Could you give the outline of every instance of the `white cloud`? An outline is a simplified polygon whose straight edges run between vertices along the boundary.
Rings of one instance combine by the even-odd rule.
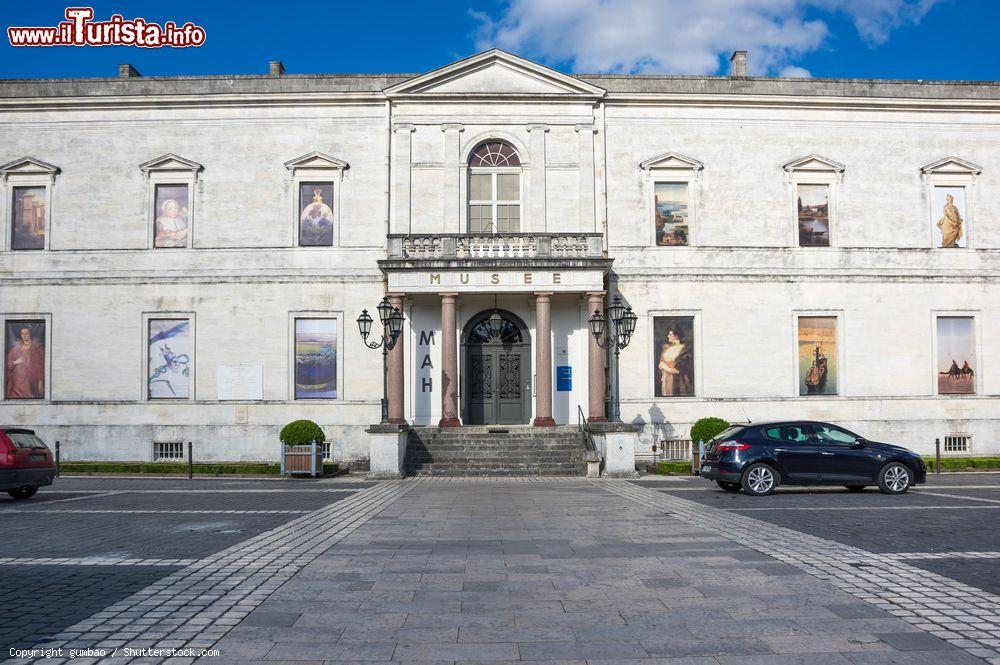
[[[784,67],[778,72],[778,76],[789,78],[811,78],[812,76],[810,71],[801,67],[789,65]]]
[[[685,0],[509,0],[500,16],[494,18],[479,12],[472,14],[481,24],[476,46],[483,49],[493,46],[556,63],[568,62],[576,72],[602,72],[712,74],[718,72],[721,60],[736,48],[750,50],[750,74],[784,72],[797,57],[820,47],[828,35],[828,24],[816,18],[805,18],[808,9],[849,14],[861,37],[876,44],[887,39],[891,31],[907,23],[918,23],[938,0],[702,0],[696,3]],[[797,68],[795,76],[809,73]]]

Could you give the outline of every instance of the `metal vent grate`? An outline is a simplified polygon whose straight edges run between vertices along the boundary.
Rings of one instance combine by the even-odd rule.
[[[158,462],[163,461],[183,461],[184,457],[183,442],[153,442],[153,460]]]
[[[971,436],[967,435],[952,435],[944,437],[943,453],[967,453],[971,451]]]

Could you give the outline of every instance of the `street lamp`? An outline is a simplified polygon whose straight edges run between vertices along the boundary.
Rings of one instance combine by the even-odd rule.
[[[599,310],[595,310],[593,314],[588,321],[592,335],[600,348],[605,349],[613,349],[612,393],[613,401],[610,417],[611,422],[620,422],[619,357],[621,349],[627,347],[634,332],[638,316],[631,309],[623,304],[620,297],[616,295],[612,303],[607,307],[607,318]]]
[[[398,308],[393,307],[386,295],[376,308],[384,331],[378,341],[369,342],[368,338],[371,332],[373,320],[365,308],[357,320],[363,342],[369,348],[374,349],[383,348],[383,396],[381,402],[381,424],[388,424],[387,371],[387,360],[388,354],[395,346],[402,331],[404,319],[403,315]]]

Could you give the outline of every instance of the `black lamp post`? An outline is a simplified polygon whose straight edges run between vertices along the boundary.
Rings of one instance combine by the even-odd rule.
[[[398,308],[393,307],[386,296],[376,308],[384,331],[378,341],[369,342],[368,338],[371,332],[373,320],[365,308],[357,320],[361,336],[364,343],[368,348],[374,349],[383,348],[383,396],[381,402],[381,424],[388,424],[387,373],[387,362],[388,352],[394,348],[402,331],[404,319],[403,315]]]
[[[613,350],[612,393],[613,402],[610,417],[610,422],[620,422],[619,357],[621,349],[627,347],[634,332],[637,320],[637,316],[630,307],[626,307],[621,301],[621,297],[616,295],[613,301],[607,308],[607,318],[597,309],[589,319],[590,330],[600,348]]]

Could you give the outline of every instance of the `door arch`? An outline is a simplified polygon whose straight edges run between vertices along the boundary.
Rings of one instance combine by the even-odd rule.
[[[528,424],[531,416],[531,340],[528,328],[518,316],[506,310],[492,309],[476,314],[464,327],[462,335],[462,421],[468,425],[511,424]]]

